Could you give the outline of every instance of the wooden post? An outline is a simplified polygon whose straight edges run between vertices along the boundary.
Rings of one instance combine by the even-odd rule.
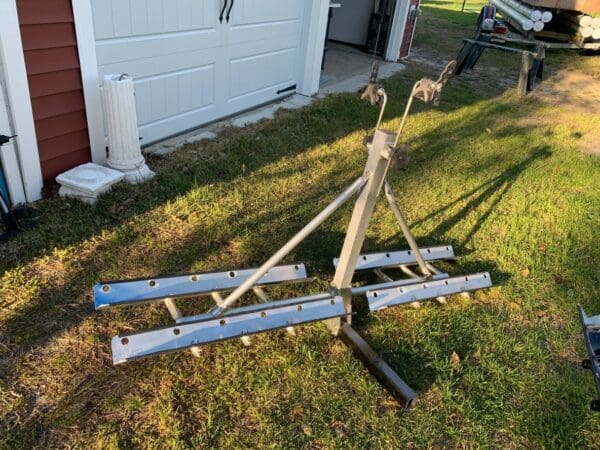
[[[519,78],[518,87],[518,91],[520,95],[526,95],[529,89],[529,75],[533,65],[533,54],[527,51],[523,51],[522,62]]]

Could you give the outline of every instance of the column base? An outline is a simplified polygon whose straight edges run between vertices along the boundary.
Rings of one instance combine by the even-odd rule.
[[[148,166],[145,162],[143,164],[135,168],[127,169],[118,168],[112,167],[116,170],[118,170],[123,173],[125,177],[125,181],[129,183],[134,185],[141,184],[153,178],[155,174]]]

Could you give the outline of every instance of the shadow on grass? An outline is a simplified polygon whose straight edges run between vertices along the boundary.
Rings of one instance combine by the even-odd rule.
[[[490,198],[494,197],[493,203],[485,206],[485,211],[479,214],[476,222],[472,228],[458,245],[458,248],[464,248],[489,218],[495,208],[512,187],[521,174],[525,171],[536,161],[550,157],[552,153],[547,145],[533,150],[528,158],[506,170],[495,178],[490,180],[415,222],[412,226],[416,226],[426,221],[442,214],[456,205],[467,202],[460,210],[451,217],[444,220],[435,228],[432,234],[437,235],[444,235],[458,223],[464,220],[467,216],[487,202]]]

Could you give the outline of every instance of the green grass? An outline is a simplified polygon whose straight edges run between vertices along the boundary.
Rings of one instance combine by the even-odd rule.
[[[586,407],[595,394],[591,375],[578,367],[585,354],[575,305],[581,304],[591,313],[599,312],[600,161],[580,151],[578,141],[583,132],[574,124],[531,124],[531,119],[561,114],[559,108],[533,96],[520,100],[512,90],[468,76],[451,81],[438,109],[418,105],[406,133],[413,152],[409,167],[389,177],[420,244],[452,244],[463,258],[446,269],[457,274],[490,270],[496,286],[467,299],[453,297],[445,308],[431,303],[418,310],[402,308],[356,317],[359,330],[421,396],[415,409],[406,413],[339,341],[331,337],[322,323],[303,327],[295,340],[280,332],[255,338],[253,347],[245,348],[237,341],[205,347],[199,360],[186,353],[168,355],[113,368],[109,341],[114,334],[170,323],[165,308],[155,306],[94,313],[91,289],[96,281],[192,271],[256,267],[361,173],[366,158],[361,143],[378,113],[353,94],[332,96],[305,110],[281,113],[275,120],[247,128],[223,131],[217,141],[188,147],[174,155],[149,160],[158,177],[142,187],[120,186],[92,208],[70,201],[48,200],[35,206],[45,219],[39,229],[0,246],[0,447],[155,448],[421,448],[433,447],[566,448],[598,447],[600,424]],[[351,207],[345,208],[303,244],[286,261],[303,261],[318,279],[310,284],[269,290],[276,299],[323,290],[333,273],[332,259],[339,254]],[[474,13],[459,14],[459,3],[425,3],[416,48],[434,58],[451,59],[461,43],[449,39],[442,49],[426,32],[433,22],[455,36],[469,35]],[[437,76],[427,65],[415,64],[385,84],[391,100],[385,127],[397,127],[411,85],[422,76]],[[390,211],[380,202],[365,245],[368,251],[406,247]],[[590,58],[570,56],[573,66],[596,67]],[[204,300],[182,303],[187,313],[200,310]],[[481,67],[498,68],[498,56],[490,56]]]

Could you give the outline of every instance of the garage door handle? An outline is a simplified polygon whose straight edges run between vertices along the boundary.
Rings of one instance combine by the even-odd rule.
[[[227,7],[228,1],[229,0],[225,0],[223,6],[223,7],[220,13],[219,20],[222,25],[223,22],[224,14]]]
[[[231,4],[227,12],[226,20],[228,24],[230,20],[230,14],[234,6],[234,4],[235,0],[231,0]]]

